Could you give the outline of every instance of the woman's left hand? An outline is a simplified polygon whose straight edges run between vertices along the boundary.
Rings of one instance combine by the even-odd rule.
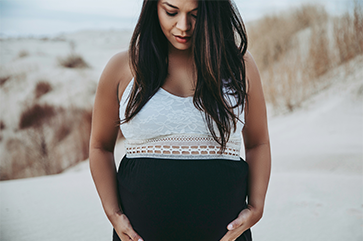
[[[255,224],[262,216],[262,212],[257,211],[256,209],[249,205],[246,209],[244,209],[239,213],[238,217],[234,220],[227,226],[228,232],[224,235],[220,241],[233,241],[237,239],[240,235]]]

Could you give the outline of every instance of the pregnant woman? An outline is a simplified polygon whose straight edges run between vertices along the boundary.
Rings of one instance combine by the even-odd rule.
[[[252,240],[250,229],[262,216],[270,172],[270,148],[265,103],[259,73],[252,56],[247,50],[247,39],[245,27],[237,10],[230,1],[176,0],[162,0],[156,1],[144,0],[140,16],[132,37],[128,51],[119,53],[112,57],[101,75],[95,99],[90,147],[90,164],[92,175],[106,214],[114,228],[113,240],[178,241],[203,241]],[[125,139],[126,153],[119,167],[115,167],[113,152],[119,127]],[[240,156],[242,141],[245,147],[245,161]]]

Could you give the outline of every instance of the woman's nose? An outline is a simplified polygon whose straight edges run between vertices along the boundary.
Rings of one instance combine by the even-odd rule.
[[[190,21],[187,15],[185,14],[186,15],[181,15],[177,22],[177,26],[176,24],[177,29],[181,30],[182,31],[186,31],[190,29]]]

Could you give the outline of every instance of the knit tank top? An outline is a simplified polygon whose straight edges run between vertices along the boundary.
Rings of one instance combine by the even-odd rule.
[[[241,108],[234,108],[235,114],[241,119],[237,123],[237,127],[235,132],[231,133],[229,140],[223,153],[220,152],[220,146],[212,137],[205,121],[204,113],[196,108],[193,103],[193,97],[180,97],[170,93],[161,87],[155,94],[143,107],[136,116],[127,123],[123,123],[120,127],[125,139],[126,157],[131,158],[146,157],[172,159],[223,159],[240,161],[241,134],[244,120],[244,113]],[[122,121],[125,117],[125,111],[134,80],[132,80],[125,89],[120,102],[119,115]],[[235,100],[228,95],[226,95],[231,104],[235,104]]]

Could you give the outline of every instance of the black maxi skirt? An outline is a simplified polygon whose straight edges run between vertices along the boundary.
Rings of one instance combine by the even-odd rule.
[[[219,241],[227,231],[227,225],[236,218],[242,209],[246,208],[246,203],[248,172],[248,165],[244,160],[237,161],[218,159],[198,160],[142,158],[129,158],[125,156],[122,160],[117,175],[117,181],[122,210],[128,218],[135,231],[146,241]],[[236,241],[251,241],[251,231],[247,229]],[[114,230],[113,241],[119,241],[120,239]]]

